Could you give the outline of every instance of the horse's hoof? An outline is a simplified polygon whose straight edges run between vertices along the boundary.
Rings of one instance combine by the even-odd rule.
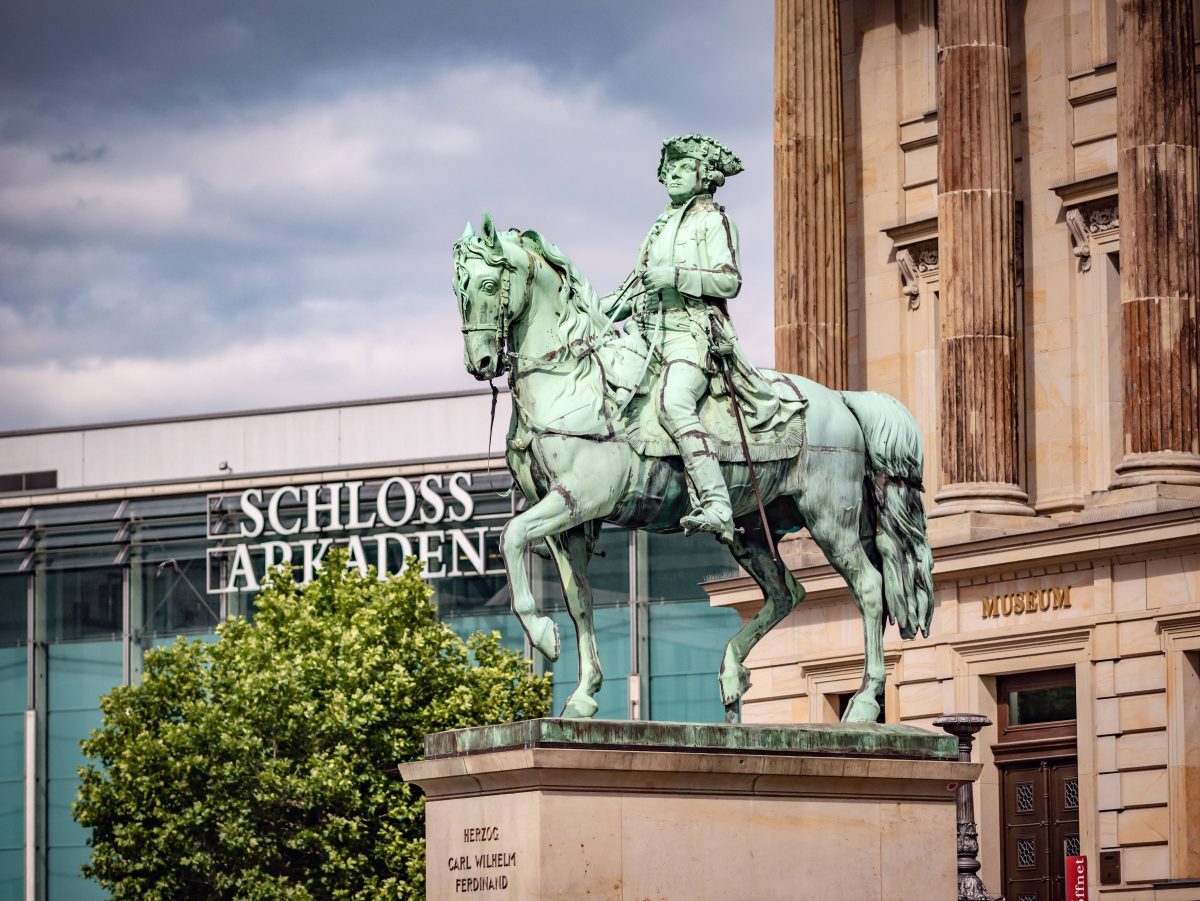
[[[731,670],[727,660],[722,666],[719,679],[722,701],[727,711],[736,704],[751,686],[750,671],[741,664],[735,663]]]
[[[867,694],[860,693],[855,695],[849,704],[843,717],[843,722],[852,723],[877,723],[881,709],[876,699]]]
[[[572,695],[567,701],[560,715],[565,718],[592,718],[598,709],[598,703],[592,698],[588,696],[577,697]]]
[[[542,616],[537,618],[533,627],[529,633],[531,644],[545,657],[552,662],[557,660],[561,651],[561,644],[558,625],[554,620],[549,617]]]

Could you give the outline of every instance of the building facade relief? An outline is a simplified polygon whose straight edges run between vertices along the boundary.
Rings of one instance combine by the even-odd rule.
[[[1197,299],[1196,63],[1198,4],[1186,1],[967,2],[840,3],[850,386],[894,392],[913,411],[927,440],[926,500],[935,555],[935,607],[930,639],[904,645],[887,633],[884,657],[896,681],[883,706],[886,721],[928,725],[940,714],[979,713],[993,721],[977,737],[974,754],[986,767],[974,795],[984,885],[1012,899],[1060,897],[1068,855],[1087,857],[1091,898],[1190,899],[1200,881],[1198,700],[1200,696],[1200,493],[1195,481]],[[753,686],[743,708],[747,721],[834,720],[862,649],[854,632],[853,605],[840,581],[795,539],[780,544],[808,598],[750,658]],[[708,586],[714,603],[750,616],[760,601],[745,580],[729,579]],[[780,66],[797,47],[780,18],[776,52]],[[790,228],[788,209],[777,205],[778,229]]]

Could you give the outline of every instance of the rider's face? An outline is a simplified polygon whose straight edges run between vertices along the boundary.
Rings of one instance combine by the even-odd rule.
[[[687,199],[700,191],[699,177],[700,161],[690,158],[682,157],[667,161],[663,171],[663,182],[672,201],[678,203]]]

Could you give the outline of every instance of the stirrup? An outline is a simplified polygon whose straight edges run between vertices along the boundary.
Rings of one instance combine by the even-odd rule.
[[[723,518],[713,510],[711,506],[700,506],[680,519],[680,524],[684,530],[685,535],[689,535],[701,532],[716,534],[717,539],[727,544],[732,543],[734,529],[731,518]]]

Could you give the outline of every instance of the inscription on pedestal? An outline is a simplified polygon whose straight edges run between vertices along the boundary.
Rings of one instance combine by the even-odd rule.
[[[496,844],[502,841],[501,828],[497,825],[481,825],[463,828],[461,832],[462,847],[453,849],[456,853],[447,857],[446,868],[452,875],[455,894],[471,894],[483,892],[508,891],[510,877],[514,872],[518,862],[517,852]]]

